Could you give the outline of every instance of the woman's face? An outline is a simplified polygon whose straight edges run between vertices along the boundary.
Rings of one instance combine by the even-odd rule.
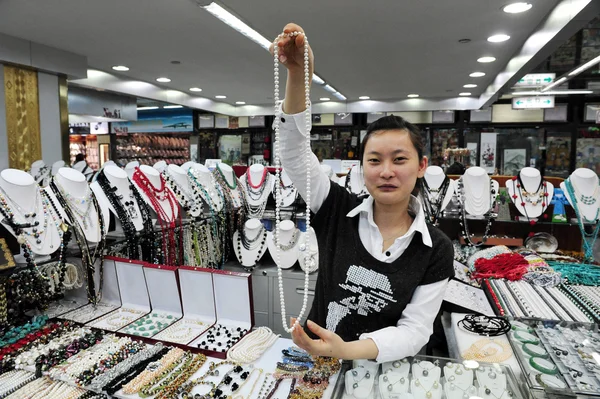
[[[385,205],[394,205],[409,201],[410,195],[415,186],[417,178],[423,177],[427,164],[427,157],[420,158],[410,138],[410,133],[406,130],[383,130],[372,133],[365,146],[363,160],[364,178],[367,189],[377,203]]]

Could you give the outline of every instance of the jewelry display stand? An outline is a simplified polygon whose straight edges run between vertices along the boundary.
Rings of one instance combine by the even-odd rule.
[[[190,216],[197,217],[202,214],[202,201],[197,200],[192,184],[185,170],[177,165],[171,164],[162,171],[165,176],[165,180],[175,194],[175,196],[183,210]]]
[[[222,191],[228,190],[230,194],[233,208],[237,208],[244,206],[244,199],[242,189],[239,183],[239,180],[235,174],[232,168],[228,165],[223,163],[219,163],[216,167],[216,172],[220,175],[223,180],[226,187],[221,187]]]
[[[444,391],[447,399],[467,399],[473,396],[477,393],[477,389],[474,383],[474,374],[472,369],[468,369],[459,363],[447,362],[443,369],[444,379],[443,377]]]
[[[233,235],[232,241],[234,244],[234,251],[239,262],[242,266],[249,267],[254,267],[267,250],[266,240],[267,242],[267,231],[259,219],[250,219],[244,223],[244,232],[236,231]]]
[[[163,214],[168,217],[165,221],[170,223],[176,220],[179,215],[179,206],[175,206],[178,204],[172,204],[168,197],[173,198],[175,197],[170,187],[166,184],[158,171],[150,166],[146,165],[141,165],[138,170],[151,186],[149,189],[158,194],[157,190],[161,190],[162,196],[165,198],[160,198],[156,194],[156,198],[162,209]],[[151,211],[156,214],[159,210],[155,208],[153,201],[149,198],[145,190],[132,180],[141,197],[146,203]],[[160,189],[164,187],[164,191]]]
[[[51,176],[51,169],[45,164],[43,160],[38,160],[33,162],[29,173],[33,176],[37,184],[42,187],[46,187],[49,183],[49,179]]]
[[[61,160],[54,162],[52,165],[51,171],[51,175],[54,176],[57,174],[59,169],[62,168],[66,167],[66,165],[65,161]]]
[[[139,161],[132,161],[128,163],[127,163],[124,168],[123,168],[129,178],[130,179],[131,179],[135,170],[135,168],[140,167],[140,165]]]
[[[279,258],[280,262],[279,266],[284,269],[292,268],[298,260],[298,256],[299,252],[298,248],[303,241],[301,239],[301,232],[290,219],[281,222],[280,226],[279,249],[281,255]],[[278,245],[275,243],[274,238],[275,232],[267,232],[267,244],[269,252],[274,260],[276,259],[276,253]]]
[[[248,217],[260,219],[263,216],[266,205],[272,191],[275,181],[275,177],[270,174],[265,166],[258,164],[254,164],[249,167],[244,175],[239,179],[243,189],[245,190],[245,194]]]
[[[163,173],[168,166],[167,162],[163,160],[156,162],[152,167],[161,173]],[[178,166],[179,165],[171,164],[174,166]]]
[[[588,223],[596,223],[599,217],[600,211],[600,188],[598,175],[592,170],[585,168],[578,168],[568,178],[570,182],[575,199],[570,195],[570,191],[565,181],[561,183],[560,187],[566,195],[567,200],[573,208],[577,208],[583,222]]]
[[[212,274],[209,269],[197,268],[186,266],[180,266],[178,272],[181,298],[183,309],[183,315],[181,319],[155,336],[154,339],[182,344],[188,344],[207,330],[211,326],[215,323],[216,319],[215,308],[215,302],[213,292],[213,281]]]
[[[216,316],[216,323],[188,346],[199,347],[208,356],[224,359],[227,355],[227,351],[254,326],[254,311],[251,281],[251,274],[245,273],[230,272],[219,270],[211,270],[213,281],[214,296]],[[220,325],[233,334],[228,338],[224,332],[214,338],[216,342],[207,350],[198,345],[207,340],[207,336],[212,335],[216,332]],[[227,344],[228,340],[236,341]]]
[[[472,216],[483,216],[493,207],[499,187],[499,183],[495,180],[491,180],[484,168],[474,166],[467,169],[462,177],[464,192],[464,206],[467,213]]]
[[[298,262],[302,270],[305,271],[307,266],[306,263],[306,251],[308,250],[311,258],[314,259],[312,263],[313,267],[308,273],[312,273],[318,270],[319,264],[319,254],[318,241],[314,230],[311,226],[308,232],[301,232],[301,236],[299,237],[298,254]],[[310,233],[310,244],[308,249],[305,244],[305,235]]]
[[[144,262],[113,258],[115,261],[116,272],[119,284],[119,289],[122,305],[122,307],[86,325],[102,329],[110,331],[117,331],[138,319],[146,315],[151,310],[149,297],[143,269]]]
[[[214,212],[220,212],[224,206],[224,196],[219,184],[217,184],[214,177],[208,168],[203,165],[196,163],[192,163],[187,172],[191,187],[196,197],[202,200],[212,208]]]
[[[450,279],[449,283],[446,289],[444,297],[444,301],[448,302],[466,309],[489,316],[494,316],[495,313],[487,298],[484,290],[454,279]]]
[[[395,399],[400,394],[407,393],[409,389],[410,381],[409,375],[410,371],[410,364],[407,358],[392,362],[387,362],[382,364],[382,374],[379,375],[379,392],[382,399]]]
[[[508,194],[514,205],[519,212],[528,222],[532,219],[537,218],[547,209],[553,197],[554,191],[554,186],[549,182],[544,181],[539,170],[531,167],[524,167],[518,174],[517,179],[507,180],[505,184]]]
[[[89,181],[92,176],[94,175],[95,171],[91,168],[89,166],[85,160],[78,162],[72,166],[73,168],[74,169],[82,173],[86,178]]]
[[[298,196],[298,191],[289,177],[285,171],[286,170],[282,170],[280,176],[280,180],[279,185],[275,180],[273,183],[272,195],[275,199],[275,192],[281,187],[281,191],[280,200],[280,205],[282,208],[291,206],[296,200]]]
[[[422,188],[419,192],[419,197],[424,208],[426,216],[432,222],[436,222],[444,210],[450,202],[455,192],[455,182],[447,177],[441,167],[437,166],[428,166],[424,175]]]
[[[143,268],[147,289],[152,310],[149,314],[121,329],[120,332],[127,334],[145,337],[152,337],[172,324],[181,318],[182,314],[181,304],[176,275],[177,268],[172,266],[158,265],[146,263]]]
[[[106,256],[102,261],[103,263],[102,270],[102,295],[101,299],[97,305],[90,303],[73,311],[63,314],[60,318],[74,321],[80,323],[88,323],[120,307],[121,305],[121,298],[119,290],[119,284],[116,271],[115,258]],[[96,267],[96,287],[99,287],[100,277],[100,268]],[[80,296],[85,294],[85,288],[73,291]]]
[[[353,363],[353,369],[349,370],[344,374],[345,386],[345,393],[357,399],[366,399],[371,397],[377,376],[379,365],[375,363],[364,360],[355,360]]]

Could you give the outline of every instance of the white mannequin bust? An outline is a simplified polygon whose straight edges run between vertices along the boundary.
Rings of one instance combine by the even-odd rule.
[[[429,201],[437,203],[440,199],[439,196],[443,194],[443,193],[434,190],[439,190],[447,177],[441,167],[437,166],[428,166],[424,175],[424,179],[427,185],[432,192],[428,193],[420,192],[420,196],[428,195]],[[455,192],[456,186],[454,180],[448,179],[449,183],[440,206],[440,211],[444,210],[450,202]]]
[[[239,181],[232,168],[228,165],[224,163],[218,163],[216,167],[217,169],[217,173],[221,172],[222,177],[230,190],[234,207],[237,208],[243,206],[243,199],[240,190],[241,190],[240,186]],[[231,187],[235,186],[235,188]]]
[[[600,188],[598,175],[592,170],[585,168],[578,168],[570,175],[568,179],[574,192],[573,193],[576,197],[577,202],[574,205],[574,200],[568,190],[565,182],[561,182],[560,186],[569,202],[574,209],[576,206],[581,216],[582,222],[589,222],[594,223],[598,217],[600,206]]]
[[[132,161],[128,163],[127,163],[124,169],[126,172],[129,179],[131,179],[135,170],[136,167],[140,167],[140,165],[139,161]]]
[[[177,189],[180,194],[176,196],[182,207],[187,204],[189,208],[187,212],[190,216],[197,217],[202,213],[202,203],[198,204],[196,201],[193,188],[186,172],[179,166],[174,164],[170,164],[165,168],[164,172],[172,181],[171,190]]]
[[[510,198],[518,211],[524,216],[531,218],[537,218],[546,210],[553,196],[554,190],[554,186],[550,183],[546,181],[546,190],[544,190],[543,179],[539,170],[531,167],[525,167],[519,171],[519,176],[523,185],[517,180],[507,180],[505,184]],[[547,192],[547,196],[543,195]]]
[[[345,176],[344,183],[344,188],[347,182],[351,192],[358,195],[370,195],[366,187],[363,174],[363,171],[360,165],[355,165],[350,169],[349,174]]]
[[[198,163],[192,163],[188,170],[188,175],[189,183],[193,193],[197,194],[206,203],[211,205],[214,211],[219,212],[224,208],[224,198],[220,187],[216,182],[213,175],[207,167]],[[202,185],[203,190],[198,187]],[[208,199],[205,195],[208,194]]]
[[[330,180],[334,182],[337,182],[338,180],[337,176],[333,171],[330,165],[321,164],[320,166],[323,173],[325,173]]]
[[[181,167],[186,173],[190,167],[195,164],[197,163],[192,161],[188,161],[181,165]]]
[[[158,171],[149,165],[141,165],[137,171],[147,178],[150,183],[156,190],[160,190],[163,186],[164,181]],[[171,222],[175,221],[179,214],[179,207],[169,201],[168,198],[161,199],[156,197],[166,217],[166,222]],[[139,186],[135,179],[132,179],[134,186],[138,191],[141,197],[154,212],[159,211],[155,207],[153,201],[151,201],[143,187]],[[172,196],[174,196],[170,187],[165,184],[164,186],[165,194],[169,193]],[[153,192],[152,188],[150,192]]]
[[[246,249],[242,243],[241,244],[240,232],[236,231],[233,236],[233,241],[234,251],[238,260],[243,266],[250,267],[255,266],[258,261],[263,256],[267,249],[266,240],[267,232],[259,219],[248,219],[244,225],[244,234],[248,240],[257,240],[250,244],[250,249]]]
[[[491,180],[486,171],[480,167],[474,166],[467,169],[462,177],[464,190],[463,195],[464,204],[466,212],[471,215],[478,216],[484,215],[490,210],[494,203],[498,191],[499,185],[497,181]],[[493,194],[490,193],[493,189]]]
[[[119,166],[114,162],[115,161],[110,160],[106,161],[103,165],[103,167],[111,166],[111,165],[115,166]]]
[[[273,182],[273,186],[272,193],[273,197],[280,202],[280,207],[287,207],[292,205],[295,201],[297,197],[298,193],[296,188],[291,180],[285,170],[281,170],[280,175],[280,181],[279,185],[276,181]],[[281,191],[279,192],[278,188],[281,188]],[[276,197],[280,194],[280,198]]]
[[[133,206],[128,209],[128,215],[138,232],[144,229],[143,220],[139,206],[130,189],[130,185],[131,183],[126,172],[122,169],[115,165],[111,165],[103,167],[103,172],[112,187],[117,187],[116,194],[123,196],[122,201],[133,201]],[[120,225],[119,219],[116,211],[111,204],[97,181],[91,184],[90,186],[99,202],[101,207],[107,207],[115,216],[115,221]],[[109,219],[105,219],[107,224]]]
[[[58,173],[59,169],[65,167],[66,165],[65,161],[61,160],[54,162],[52,166],[52,173],[51,171],[52,176],[54,176]]]
[[[301,232],[299,240],[298,249],[298,261],[301,268],[304,272],[308,267],[309,269],[309,274],[317,270],[318,270],[319,262],[319,250],[317,238],[314,230],[311,226],[307,232]],[[309,268],[306,260],[307,256],[307,252],[308,250],[308,255],[312,261],[312,266]],[[307,244],[307,235],[308,237],[308,247]]]
[[[72,223],[75,222],[79,224],[88,242],[97,243],[102,239],[102,233],[100,229],[99,217],[103,217],[105,234],[108,230],[109,211],[107,206],[99,206],[101,214],[99,216],[91,200],[90,195],[93,195],[85,177],[82,173],[72,168],[60,168],[54,179],[57,187],[75,198],[75,202],[63,195],[63,199],[72,207],[76,207],[79,213],[84,213],[89,205],[89,212],[84,224],[84,218],[74,210],[72,212],[76,220],[71,220]],[[56,195],[49,186],[46,190],[51,197],[55,200],[55,204],[60,204],[56,199]],[[62,218],[68,218],[61,207]],[[85,199],[85,204],[80,203],[80,199]]]
[[[249,204],[255,206],[263,203],[267,201],[273,189],[273,185],[275,181],[274,177],[270,174],[265,166],[261,164],[253,164],[248,169],[247,173],[240,178],[242,185],[246,191],[246,199]],[[264,189],[260,195],[253,194],[264,185]],[[259,186],[259,188],[254,188],[250,186]],[[260,183],[264,177],[263,184]]]
[[[38,226],[23,229],[26,233],[33,234],[35,229],[40,237],[23,234],[33,253],[37,255],[49,255],[60,249],[61,236],[54,219],[58,218],[57,223],[61,223],[61,216],[55,214],[51,205],[47,205],[47,211],[45,215],[41,189],[32,176],[26,172],[15,169],[5,169],[0,174],[0,193],[5,199],[14,215],[14,222],[21,224],[31,224],[38,221]],[[12,235],[19,239],[2,217],[2,223]],[[28,217],[23,215],[34,213],[37,215]],[[60,210],[60,204],[55,204]]]
[[[30,173],[34,178],[34,179],[40,186],[45,187],[49,184],[49,179],[51,172],[50,168],[48,168],[43,160],[38,160],[33,162],[31,166]]]
[[[279,262],[277,262],[277,247],[274,240],[275,231],[267,233],[267,243],[270,255],[277,265],[284,269],[288,269],[294,266],[294,265],[298,259],[298,247],[300,242],[301,234],[292,221],[288,220],[280,221],[280,235]]]
[[[168,165],[167,165],[166,161],[162,160],[157,162],[152,167],[161,173],[166,169]]]

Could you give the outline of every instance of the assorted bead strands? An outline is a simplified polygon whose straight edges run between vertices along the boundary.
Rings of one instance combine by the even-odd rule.
[[[72,213],[77,215],[81,220],[84,229],[87,229],[93,222],[90,215],[93,208],[98,208],[95,206],[93,207],[95,200],[92,190],[86,184],[86,193],[81,197],[76,197],[64,189],[56,179],[52,178],[49,184],[56,195],[61,197],[64,201],[60,201],[64,208],[68,208]],[[69,219],[75,224],[76,219]],[[101,216],[99,213],[98,215],[99,219]]]
[[[31,372],[19,370],[20,371],[14,371],[3,374],[0,377],[0,397],[5,397],[17,391],[23,387],[36,379],[36,376]]]
[[[171,189],[184,211],[189,212],[196,212],[201,204],[197,200],[195,195],[191,192],[186,189],[179,184],[176,179],[171,176],[167,168],[162,174],[163,178],[165,182]]]
[[[77,339],[82,338],[91,332],[89,329],[79,328],[78,329],[72,330],[58,336],[46,343],[39,343],[38,345],[34,346],[18,355],[15,359],[15,364],[16,368],[20,368],[36,364],[39,357],[43,355],[48,355],[52,351],[56,351],[64,347]]]
[[[151,337],[163,330],[175,322],[178,319],[172,315],[158,313],[154,312],[143,317],[124,328],[122,332],[128,334],[146,337]]]
[[[576,189],[569,178],[564,182],[567,189],[567,194],[570,198],[572,206],[575,212],[582,237],[582,242],[586,261],[594,261],[594,256],[593,249],[600,230],[600,224],[599,219],[600,211],[600,207],[596,210],[596,214],[593,220],[589,220],[581,214],[578,204],[578,201],[585,196],[577,195]],[[590,234],[585,230],[584,222],[591,222],[596,224]]]
[[[123,392],[126,394],[134,394],[139,392],[143,388],[156,381],[159,376],[165,376],[167,372],[173,370],[183,360],[185,353],[181,348],[173,348],[159,360],[157,362],[151,363],[146,367],[147,368],[125,385],[123,387]]]
[[[244,227],[238,230],[237,241],[237,255],[238,253],[240,258],[239,260],[241,264],[243,256],[242,251],[242,245],[245,251],[257,251],[256,259],[254,261],[254,265],[256,265],[264,253],[264,249],[267,241],[267,231],[262,223],[261,224],[259,230],[255,237],[249,238],[246,234]]]
[[[274,184],[272,192],[273,198],[275,198],[277,192],[279,193],[278,200],[281,206],[283,206],[288,198],[294,198],[293,204],[298,194],[297,189],[292,182],[288,185],[284,185],[283,179],[281,173],[279,176],[280,180]]]
[[[198,344],[198,348],[223,353],[227,351],[245,335],[249,331],[241,327],[231,327],[217,324],[208,330],[202,338],[202,341]]]
[[[103,339],[104,333],[102,330],[93,330],[81,338],[76,339],[63,347],[59,349],[40,356],[36,359],[36,375],[40,376],[42,373],[47,371],[54,366],[61,363],[85,349],[89,348],[99,342]]]
[[[224,211],[228,218],[227,224],[228,228],[227,236],[231,237],[235,230],[241,230],[246,220],[245,192],[238,188],[238,180],[234,173],[232,172],[233,185],[230,185],[228,181],[225,177],[220,167],[218,165],[213,172],[213,175],[224,195]],[[237,197],[240,201],[235,201]]]
[[[273,333],[268,327],[260,327],[245,336],[232,347],[227,353],[227,359],[242,364],[248,364],[252,363],[258,359],[276,342],[280,335]]]
[[[37,331],[43,327],[47,322],[48,318],[45,314],[40,316],[35,316],[29,321],[20,326],[16,326],[6,330],[0,338],[0,349],[8,345],[13,344],[19,340],[25,337],[29,333]]]
[[[467,196],[465,196],[465,187],[463,179],[461,178],[457,182],[458,187],[456,192],[459,205],[461,212],[461,218],[460,225],[462,229],[461,232],[466,244],[473,247],[478,247],[484,245],[487,241],[492,224],[495,217],[491,210],[486,213],[486,225],[484,234],[481,242],[475,243],[471,240],[471,236],[469,232],[467,220],[467,213],[465,207],[465,203]],[[491,185],[491,180],[489,189],[491,198],[494,194],[494,190]]]
[[[20,244],[28,241],[26,237],[30,238],[29,242],[33,239],[34,246],[39,249],[43,247],[43,238],[48,226],[48,219],[49,211],[47,206],[42,199],[41,194],[41,190],[37,187],[34,189],[36,190],[33,208],[30,212],[25,212],[15,201],[11,200],[8,194],[0,186],[0,212],[4,217],[6,222],[13,230]],[[42,225],[39,219],[44,220]],[[20,221],[15,217],[19,216]],[[31,231],[26,230],[31,228]]]
[[[179,376],[184,371],[192,364],[193,359],[193,355],[186,351],[183,356],[175,360],[163,369],[161,373],[157,375],[149,382],[141,388],[137,393],[140,397],[145,398],[149,396],[153,396],[160,392]],[[155,365],[149,365],[149,369]]]
[[[101,317],[94,321],[92,326],[97,328],[101,328],[112,331],[116,331],[126,326],[135,320],[146,314],[146,312],[139,310],[131,308],[120,308],[113,312],[107,314]]]
[[[281,38],[288,37],[295,38],[299,35],[304,36],[304,45],[303,49],[304,59],[305,91],[305,117],[306,137],[304,150],[306,157],[305,163],[306,171],[306,183],[307,191],[305,200],[306,206],[306,232],[310,231],[311,197],[311,173],[309,166],[312,155],[309,130],[311,126],[312,118],[310,110],[310,92],[311,74],[309,66],[310,61],[308,40],[304,33],[295,31],[281,34],[275,39],[273,48],[274,62],[274,89],[275,115],[273,127],[275,134],[274,148],[275,152],[275,159],[276,181],[281,181],[280,146],[280,124],[281,112],[279,96],[279,47],[278,43]],[[313,268],[314,258],[310,258],[310,236],[306,233],[305,240],[300,249],[305,254],[305,273],[304,290],[302,306],[294,324],[288,328],[283,285],[283,280],[279,248],[277,249],[275,262],[278,270],[278,286],[280,297],[282,324],[285,330],[291,333],[300,322],[306,311],[308,298],[310,272]],[[275,242],[279,242],[281,217],[280,210],[280,197],[281,191],[278,191],[275,198],[276,210]]]
[[[443,210],[442,205],[448,189],[450,185],[450,179],[446,176],[440,187],[436,189],[430,188],[425,178],[420,178],[423,203],[423,209],[425,212],[426,221],[431,224],[436,225]]]
[[[177,378],[176,378],[160,391],[155,397],[155,399],[165,399],[175,397],[181,386],[194,374],[201,368],[206,361],[206,356],[202,354],[196,354],[192,359],[190,363],[187,367],[183,368],[183,365],[181,372]]]
[[[228,372],[225,375],[219,384],[217,385],[212,394],[212,397],[216,399],[224,399],[231,398],[246,382],[250,376],[251,372],[245,370],[241,365],[235,364],[233,368]]]

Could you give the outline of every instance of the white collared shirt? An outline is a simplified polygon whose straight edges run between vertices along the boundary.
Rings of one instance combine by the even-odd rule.
[[[441,306],[448,280],[446,279],[438,282],[417,287],[410,302],[406,307],[396,325],[361,335],[360,339],[372,339],[378,348],[377,362],[393,361],[417,354],[428,341],[433,331],[433,323]],[[394,262],[404,253],[416,232],[420,232],[424,244],[431,247],[432,243],[420,201],[412,195],[409,204],[409,211],[416,216],[408,231],[402,236],[397,238],[387,250],[382,252],[383,238],[373,218],[373,198],[370,196],[346,215],[350,217],[359,217],[358,230],[360,239],[367,251],[377,260],[388,263]],[[306,158],[302,151],[307,132],[305,124],[304,112],[293,115],[276,113],[280,119],[281,153],[281,164],[303,198],[307,195],[305,162]],[[327,198],[330,188],[329,178],[321,170],[317,157],[312,153],[309,165],[311,178],[310,191],[310,200],[311,210],[316,213]]]

